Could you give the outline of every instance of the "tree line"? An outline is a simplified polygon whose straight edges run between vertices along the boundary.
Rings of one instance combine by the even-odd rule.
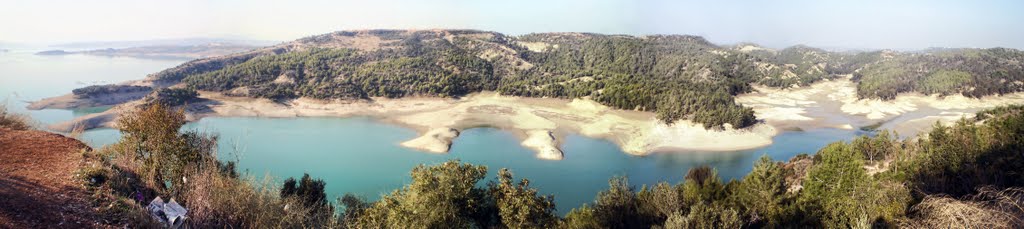
[[[373,30],[365,33],[389,41],[375,49],[363,50],[321,46],[341,37],[364,36],[354,32],[342,32],[300,39],[307,47],[274,47],[243,54],[193,61],[155,74],[153,78],[166,83],[181,81],[196,90],[222,91],[234,95],[286,100],[301,97],[321,99],[366,99],[373,97],[437,96],[456,97],[491,89],[507,95],[561,98],[589,98],[614,108],[655,112],[661,120],[669,123],[681,119],[689,119],[709,127],[719,127],[725,124],[740,128],[755,124],[753,111],[735,103],[733,96],[751,91],[751,83],[775,87],[805,86],[821,80],[852,74],[860,98],[893,99],[898,93],[913,92],[947,95],[958,93],[973,97],[1024,91],[1024,54],[1014,49],[960,49],[902,53],[886,51],[862,52],[831,52],[805,46],[797,46],[775,51],[740,51],[717,46],[699,37],[668,35],[640,37],[578,33],[547,33],[508,37],[500,34],[476,31],[448,31],[453,37],[443,37],[432,31],[407,31]],[[519,42],[543,43],[550,47],[542,51],[531,51]]]

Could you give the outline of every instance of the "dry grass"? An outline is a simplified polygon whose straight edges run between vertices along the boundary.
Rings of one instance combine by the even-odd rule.
[[[10,113],[6,106],[6,101],[2,104],[0,104],[0,127],[3,127],[15,130],[27,130],[32,128],[30,121],[31,119],[27,116],[22,114]]]
[[[989,187],[982,187],[977,194],[960,200],[944,196],[928,196],[919,204],[913,207],[912,218],[904,223],[902,227],[917,228],[1019,228],[1024,227],[1024,188],[1011,188],[999,190]]]
[[[269,178],[258,180],[252,177],[244,178],[233,178],[220,173],[214,168],[204,169],[193,175],[187,185],[191,187],[179,196],[188,201],[185,205],[189,210],[189,224],[197,228],[217,228],[222,227],[245,228],[313,228],[336,227],[333,218],[315,218],[318,216],[295,199],[279,197],[279,187]]]

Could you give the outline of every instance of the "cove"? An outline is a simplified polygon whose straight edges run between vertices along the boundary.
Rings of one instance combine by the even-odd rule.
[[[785,132],[774,138],[775,144],[758,149],[728,152],[662,152],[643,157],[631,156],[621,151],[612,142],[570,134],[561,145],[566,158],[559,161],[541,160],[534,157],[534,152],[519,145],[519,141],[509,132],[491,128],[477,128],[465,130],[454,142],[448,154],[436,154],[417,151],[399,146],[400,142],[417,137],[415,131],[363,117],[351,118],[290,118],[282,119],[239,117],[215,117],[188,124],[184,128],[218,134],[220,138],[218,152],[220,157],[229,160],[237,158],[239,170],[260,177],[268,175],[279,181],[287,177],[297,177],[306,172],[327,182],[326,191],[332,201],[348,192],[371,200],[398,188],[411,181],[409,173],[418,164],[434,164],[453,159],[489,167],[487,181],[492,181],[500,168],[509,168],[518,179],[526,178],[541,194],[554,194],[559,214],[565,214],[571,209],[591,202],[599,191],[607,188],[608,179],[617,176],[626,176],[637,188],[663,181],[673,183],[680,182],[688,169],[703,165],[715,167],[724,180],[738,179],[750,171],[754,161],[762,155],[768,155],[776,160],[786,160],[800,153],[811,153],[831,142],[850,139],[865,132],[833,129]]]
[[[800,153],[813,153],[830,142],[848,140],[865,132],[855,130],[821,129],[784,132],[774,137],[772,145],[757,149],[731,152],[664,152],[642,157],[630,156],[622,152],[612,142],[575,135],[567,136],[561,146],[565,154],[565,160],[549,161],[536,159],[533,152],[519,145],[519,141],[510,132],[489,128],[466,129],[454,142],[449,154],[432,154],[401,147],[399,143],[417,136],[413,130],[378,122],[369,118],[300,118],[278,119],[254,118],[208,118],[188,124],[185,128],[218,134],[220,158],[239,160],[239,170],[258,177],[271,176],[279,181],[287,177],[297,177],[306,172],[327,182],[326,190],[331,201],[347,192],[372,200],[409,182],[410,169],[420,164],[433,164],[453,159],[488,167],[489,175],[486,179],[492,181],[499,168],[509,168],[517,179],[527,178],[540,193],[554,195],[559,214],[565,214],[571,209],[592,201],[598,192],[607,188],[607,179],[617,176],[626,176],[634,186],[651,185],[661,181],[675,183],[681,181],[688,169],[705,164],[716,168],[723,179],[738,179],[750,171],[754,161],[763,154],[778,160],[786,160]],[[106,108],[70,110],[25,111],[26,102],[68,93],[73,89],[89,85],[113,83],[142,78],[146,75],[180,64],[182,60],[160,60],[76,55],[60,56],[45,56],[31,55],[36,50],[0,52],[0,94],[11,111],[27,114],[42,126],[101,111]],[[120,132],[112,129],[95,129],[83,133],[79,139],[96,148],[115,142],[120,138]]]

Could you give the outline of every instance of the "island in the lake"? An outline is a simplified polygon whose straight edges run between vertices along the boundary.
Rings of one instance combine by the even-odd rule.
[[[611,140],[629,154],[640,155],[669,150],[729,151],[767,146],[778,132],[822,128],[888,129],[911,137],[937,123],[947,123],[972,114],[981,109],[1024,102],[1024,52],[1013,49],[937,49],[915,52],[878,51],[862,52],[832,52],[804,46],[775,50],[749,44],[719,46],[696,36],[674,35],[631,36],[582,33],[541,33],[513,36],[476,30],[365,30],[334,32],[243,52],[197,59],[132,82],[83,88],[67,95],[33,102],[30,109],[63,109],[116,104],[105,112],[87,115],[49,127],[61,131],[113,126],[118,116],[156,102],[184,108],[190,120],[213,116],[293,117],[324,116],[338,117],[369,116],[418,130],[422,135],[401,145],[431,152],[446,152],[454,138],[467,128],[490,126],[512,131],[542,159],[562,159],[559,140],[569,133]]]

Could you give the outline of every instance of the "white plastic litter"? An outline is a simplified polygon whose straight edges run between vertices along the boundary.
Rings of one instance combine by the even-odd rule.
[[[186,218],[187,210],[176,202],[173,198],[168,202],[165,203],[160,197],[157,197],[150,202],[147,208],[151,215],[162,223],[164,223],[170,228],[179,228],[183,225]]]

